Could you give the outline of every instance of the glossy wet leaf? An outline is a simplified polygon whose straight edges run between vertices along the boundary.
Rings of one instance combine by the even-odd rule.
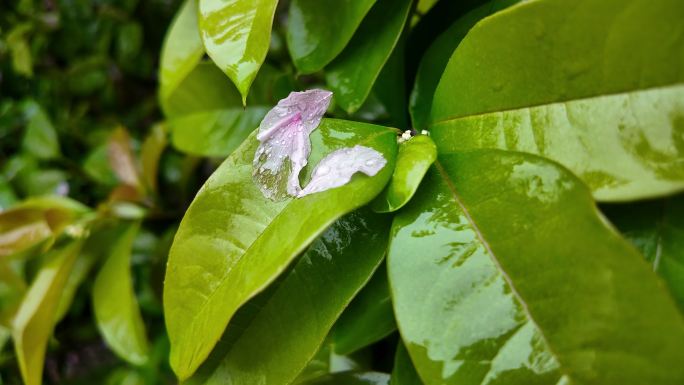
[[[197,0],[185,0],[179,9],[166,35],[160,56],[159,72],[160,92],[161,103],[163,104],[200,61],[205,53],[199,31],[197,9]]]
[[[242,101],[246,101],[250,86],[255,78],[259,69],[265,58],[269,47],[272,23],[278,0],[199,0],[199,19],[200,31],[207,53],[217,65],[225,72],[235,85],[242,96]]]
[[[607,224],[594,205],[589,190],[567,170],[545,159],[526,154],[493,150],[482,150],[465,153],[442,154],[424,181],[417,197],[395,217],[388,261],[388,268],[396,317],[401,334],[418,372],[426,384],[547,384],[566,383],[607,385],[628,383],[671,384],[684,381],[684,371],[677,363],[684,359],[684,322],[666,289],[635,249]]]
[[[487,16],[518,2],[520,0],[493,0],[485,3],[456,19],[450,27],[436,38],[425,52],[419,64],[413,88],[410,97],[409,109],[410,109],[413,128],[421,130],[427,127],[434,94],[443,72],[453,52],[468,32],[478,21]]]
[[[437,151],[434,142],[426,135],[419,135],[400,145],[395,169],[392,178],[389,183],[383,191],[373,202],[371,206],[376,212],[392,212],[401,208],[411,199],[418,188],[425,174],[437,157]]]
[[[320,70],[334,59],[345,47],[376,0],[350,0],[346,1],[330,0],[292,0],[290,4],[287,31],[287,43],[291,58],[299,72],[305,74],[312,73]]]
[[[240,108],[206,111],[183,116],[169,121],[172,132],[172,144],[178,149],[186,153],[203,156],[226,156],[233,152],[256,127],[269,109],[265,107],[249,107],[245,109]]]
[[[388,374],[377,372],[341,372],[339,373],[333,373],[312,380],[302,384],[303,385],[389,385],[390,376]]]
[[[422,385],[423,383],[420,378],[414,367],[410,357],[406,348],[402,342],[399,342],[395,354],[394,364],[391,376],[390,385]]]
[[[655,271],[664,279],[682,311],[684,311],[684,196],[679,195],[661,200],[637,203],[626,205],[608,205],[602,208],[608,217],[617,227],[626,238],[632,242],[652,266]]]
[[[134,290],[131,272],[131,252],[133,241],[139,231],[139,224],[123,226],[120,236],[111,245],[110,254],[96,276],[92,292],[92,301],[97,325],[107,345],[121,358],[134,365],[142,365],[147,361],[149,349],[144,325]]]
[[[81,246],[81,241],[74,241],[61,248],[53,251],[45,257],[45,262],[36,275],[12,323],[12,335],[16,355],[23,381],[27,385],[40,385],[42,381],[42,374],[47,344],[54,328],[56,312],[62,291]]]
[[[387,271],[383,265],[349,305],[337,321],[331,335],[335,353],[342,355],[347,355],[380,340],[396,330],[396,326],[392,306],[387,278]]]
[[[379,193],[390,177],[396,154],[396,136],[391,129],[356,122],[325,119],[311,136],[312,148],[309,164],[317,164],[320,159],[334,150],[359,144],[381,151],[389,164],[373,178],[358,174],[348,185],[300,199],[273,202],[264,197],[252,180],[252,161],[258,143],[252,135],[223,163],[204,185],[187,211],[178,231],[170,253],[164,290],[164,305],[167,328],[171,342],[171,365],[182,380],[190,376],[210,352],[236,310],[275,279],[298,254],[330,224],[344,214],[366,203]]]
[[[371,95],[375,95],[382,104],[389,115],[389,122],[396,128],[404,130],[409,128],[408,123],[406,77],[405,64],[404,60],[406,51],[405,47],[406,41],[405,37],[401,36],[391,54],[377,78]]]
[[[336,222],[317,239],[300,258],[296,264],[269,294],[269,298],[260,304],[256,313],[235,341],[227,346],[219,345],[208,362],[210,367],[215,355],[221,357],[219,365],[214,368],[202,367],[198,373],[207,378],[204,384],[216,384],[251,385],[257,383],[276,385],[290,384],[316,354],[336,320],[355,295],[370,278],[384,256],[390,222],[386,217],[363,210],[349,214]],[[232,323],[226,331],[231,332]]]
[[[356,111],[363,104],[370,92],[376,80],[398,41],[407,19],[411,6],[412,0],[378,0],[368,13],[347,46],[337,58],[326,68],[326,82],[334,93],[336,102],[349,113]]]
[[[41,106],[36,101],[28,100],[23,103],[24,116],[27,122],[22,146],[24,151],[39,159],[52,159],[60,156],[60,151],[57,133],[48,116]]]
[[[682,51],[676,48],[684,45],[684,34],[677,33],[684,11],[684,3],[676,0],[665,0],[656,4],[646,0],[575,1],[549,0],[521,3],[482,21],[475,26],[454,52],[436,90],[430,117],[431,132],[440,150],[492,147],[532,152],[559,161],[581,177],[592,189],[597,200],[618,201],[663,195],[684,189],[682,125],[682,83],[684,79]]]

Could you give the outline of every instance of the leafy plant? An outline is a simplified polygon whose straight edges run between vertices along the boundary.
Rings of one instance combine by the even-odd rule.
[[[3,379],[12,383],[155,383],[272,385],[357,384],[668,384],[684,383],[684,71],[684,4],[676,0],[461,0],[328,0],[254,1],[184,0],[170,24],[159,57],[158,90],[149,73],[157,47],[141,37],[161,28],[142,20],[148,8],[131,2],[73,7],[114,16],[93,59],[67,54],[68,69],[54,68],[49,41],[60,39],[40,31],[45,14],[69,15],[65,3],[35,19],[31,1],[21,1],[0,18],[11,30],[0,49],[11,84],[33,84],[28,91],[17,85],[2,101],[0,135],[24,134],[1,145],[0,224],[0,347],[11,338],[14,351],[3,350]],[[106,359],[73,376],[56,368],[61,357],[101,339],[107,347]],[[150,82],[132,111],[107,86],[105,64],[110,63],[132,84]],[[68,97],[57,103],[37,90],[60,90],[60,77],[44,75],[51,71],[71,73]],[[94,121],[100,133],[84,141],[81,126]],[[67,23],[52,28],[64,34],[72,27]],[[92,329],[79,336],[72,328]]]

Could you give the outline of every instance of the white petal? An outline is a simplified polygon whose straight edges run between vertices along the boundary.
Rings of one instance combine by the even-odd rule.
[[[324,90],[311,90],[302,92],[292,92],[287,98],[283,99],[271,110],[267,114],[261,123],[256,138],[261,142],[255,154],[253,165],[253,179],[264,195],[270,199],[277,200],[285,198],[289,195],[296,196],[301,189],[298,176],[302,168],[306,166],[310,150],[309,135],[319,124],[329,104],[332,93]]]
[[[369,176],[374,176],[388,163],[381,153],[371,148],[357,145],[351,148],[344,148],[333,152],[320,161],[312,173],[311,180],[307,186],[299,192],[298,197],[302,197],[311,194],[342,186],[348,183],[356,172],[361,172]]]

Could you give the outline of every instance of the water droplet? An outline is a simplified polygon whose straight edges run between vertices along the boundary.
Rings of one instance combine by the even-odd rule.
[[[376,161],[374,159],[370,159],[365,162],[366,166],[369,166],[370,167],[375,165]]]

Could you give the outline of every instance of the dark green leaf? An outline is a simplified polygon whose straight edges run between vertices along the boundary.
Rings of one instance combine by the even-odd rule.
[[[287,44],[293,61],[297,69],[304,74],[316,72],[332,61],[344,48],[350,40],[363,19],[377,0],[348,0],[344,1],[332,0],[292,0],[290,4],[287,34]]]
[[[420,379],[418,374],[416,371],[406,348],[402,342],[400,342],[397,347],[395,357],[393,370],[391,376],[390,385],[422,385],[423,383]]]
[[[377,212],[392,212],[397,210],[404,206],[413,196],[428,169],[436,159],[437,155],[436,146],[429,136],[425,135],[419,135],[400,145],[395,169],[392,178],[389,183],[383,191],[372,203],[372,208]]]
[[[98,327],[107,345],[118,355],[125,360],[136,365],[142,365],[147,361],[149,349],[144,325],[136,299],[132,280],[130,263],[132,243],[139,230],[139,224],[125,226],[119,238],[111,244],[111,253],[97,275],[93,287],[92,296],[93,306]]]
[[[60,153],[59,145],[56,131],[45,112],[38,103],[32,100],[28,100],[22,104],[27,125],[22,146],[25,151],[39,159],[50,159],[59,157]]]
[[[261,304],[251,321],[229,347],[219,346],[213,354],[222,356],[219,366],[211,369],[205,384],[221,384],[225,383],[251,385],[255,383],[274,385],[289,385],[315,355],[335,321],[356,294],[370,278],[384,256],[389,226],[388,218],[371,213],[367,210],[350,214],[337,221],[314,242],[282,281],[277,283],[267,300]],[[231,332],[232,323],[226,332]]]
[[[336,102],[349,113],[356,111],[364,102],[368,96],[377,78],[393,50],[405,25],[413,0],[378,0],[363,21],[348,45],[326,70],[326,81],[335,95]]]
[[[372,372],[341,372],[327,375],[310,381],[303,384],[304,385],[389,385],[390,376],[384,373]]]
[[[684,124],[684,73],[681,69],[684,58],[676,47],[684,46],[684,34],[678,33],[684,13],[684,3],[677,0],[664,0],[656,4],[647,0],[566,1],[562,0],[547,0],[521,3],[482,21],[475,26],[454,52],[435,92],[430,119],[431,131],[440,151],[461,150],[471,148],[500,148],[535,153],[558,161],[580,176],[593,189],[595,198],[606,201],[618,201],[663,195],[684,189],[683,142]]]
[[[564,383],[587,384],[674,384],[684,381],[684,368],[677,364],[684,359],[684,323],[668,293],[636,250],[610,227],[596,209],[588,189],[567,170],[547,160],[531,155],[493,150],[482,150],[465,153],[442,154],[422,185],[418,197],[395,217],[388,267],[396,317],[401,334],[418,372],[426,384],[551,384]]]
[[[627,239],[631,241],[644,256],[654,269],[666,282],[671,292],[677,301],[680,308],[684,312],[684,196],[680,195],[662,200],[625,205],[610,205],[603,208],[607,215]]]
[[[389,163],[373,178],[358,175],[348,185],[298,199],[292,199],[282,202],[272,202],[264,197],[252,180],[252,162],[258,143],[252,135],[226,160],[204,185],[183,218],[170,253],[164,289],[164,304],[167,328],[171,342],[171,363],[177,375],[182,379],[189,377],[209,354],[236,310],[249,299],[262,290],[318,235],[337,218],[368,202],[381,191],[391,175],[396,154],[396,137],[393,130],[356,122],[325,119],[311,137],[312,150],[308,165],[315,165],[324,156],[334,150],[358,144],[374,148],[383,154]]]
[[[426,129],[428,121],[434,94],[443,72],[453,52],[472,27],[481,19],[500,10],[518,2],[520,0],[492,0],[456,19],[450,27],[435,39],[425,53],[419,65],[413,89],[411,93],[409,107],[414,129]]]
[[[250,86],[255,78],[259,69],[265,58],[269,47],[272,23],[276,8],[277,0],[235,0],[227,2],[222,0],[199,0],[199,19],[200,31],[207,53],[219,67],[226,73],[236,86],[242,96],[243,103],[245,103]]]
[[[387,278],[387,272],[384,266],[376,272],[371,280],[354,299],[336,323],[332,333],[332,342],[336,353],[342,355],[350,354],[383,338],[397,329],[394,317]]]

